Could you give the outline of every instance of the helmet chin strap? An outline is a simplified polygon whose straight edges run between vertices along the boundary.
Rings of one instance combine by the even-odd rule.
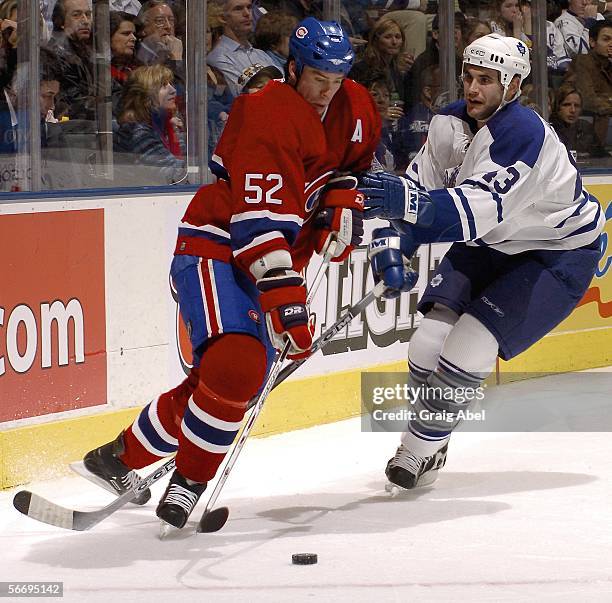
[[[521,91],[520,85],[514,96],[509,100],[505,100],[511,80],[507,85],[503,85],[503,90],[502,99],[499,105],[495,111],[488,117],[486,119],[480,120],[483,124],[487,122],[498,112],[502,109],[508,104],[519,98]]]

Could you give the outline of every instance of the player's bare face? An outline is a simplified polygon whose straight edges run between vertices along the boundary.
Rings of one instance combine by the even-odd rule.
[[[317,70],[308,66],[305,66],[298,80],[296,88],[297,92],[321,115],[324,113],[334,96],[341,86],[344,79],[344,75],[340,73],[332,73]]]
[[[499,73],[495,70],[481,67],[465,66],[463,78],[464,94],[467,105],[467,111],[468,115],[477,121],[483,121],[490,117],[499,106],[502,100],[503,88],[499,80]]]

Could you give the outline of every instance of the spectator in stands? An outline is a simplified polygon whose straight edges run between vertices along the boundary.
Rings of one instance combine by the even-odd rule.
[[[2,3],[0,7],[0,94],[0,154],[14,155],[17,151],[16,141],[17,133],[16,98],[12,86],[17,66],[17,14],[16,1]]]
[[[269,12],[258,19],[255,29],[254,46],[259,49],[265,51],[269,56],[273,65],[283,72],[289,53],[289,39],[291,34],[299,22],[295,17],[286,14],[274,12]]]
[[[561,10],[558,4],[553,0],[547,0],[546,9],[547,63],[550,84],[557,89],[561,77],[568,69],[571,59],[567,54],[566,48],[563,35],[560,29],[555,26],[554,22],[560,15]]]
[[[496,33],[501,35],[514,37],[521,40],[529,47],[531,47],[532,24],[531,23],[531,11],[530,4],[526,3],[521,6],[518,0],[497,0],[490,24],[492,33]]]
[[[142,6],[136,20],[136,33],[138,40],[136,55],[137,60],[143,65],[162,64],[168,66],[176,75],[182,71],[183,50],[183,42],[176,35],[176,18],[170,4],[164,0],[147,0]]]
[[[389,90],[392,96],[396,94],[406,106],[410,98],[409,81],[407,75],[415,58],[402,50],[405,41],[403,31],[395,21],[386,17],[376,22],[370,33],[368,43],[362,59],[354,64],[349,76],[359,82],[367,80],[372,72],[383,72],[387,74]]]
[[[410,72],[410,87],[412,95],[412,103],[418,102],[420,93],[423,88],[422,72],[431,65],[439,65],[439,17],[437,14],[432,21],[432,36],[426,50],[416,58],[413,66]],[[464,33],[467,28],[467,21],[465,15],[460,12],[455,12],[455,28],[454,32],[455,52],[455,67],[457,78],[459,78],[462,70],[462,57],[464,46]],[[463,88],[458,81],[458,90]]]
[[[222,9],[223,34],[207,58],[207,62],[223,74],[233,96],[240,94],[241,90],[238,80],[244,69],[256,63],[266,66],[274,63],[265,51],[254,48],[248,39],[253,32],[252,15],[252,0],[215,0]]]
[[[208,155],[210,159],[228,118],[232,102],[234,97],[229,91],[227,84],[223,75],[219,70],[207,64],[207,93]],[[207,56],[223,33],[222,8],[214,2],[209,2],[207,12],[207,43]]]
[[[398,23],[404,34],[405,45],[402,50],[415,57],[424,52],[426,48],[428,25],[428,21],[425,12],[428,4],[427,0],[393,0],[393,2],[386,2],[385,5],[389,11],[385,14],[384,18],[389,18]]]
[[[465,46],[467,46],[479,38],[492,33],[491,28],[487,21],[479,20],[472,20],[468,25],[466,29],[465,38]]]
[[[134,16],[125,12],[111,11],[110,17],[111,74],[112,80],[112,96],[113,116],[117,117],[123,88],[131,72],[138,66],[135,60],[135,49],[136,41]]]
[[[167,67],[160,65],[153,65],[136,68],[129,77],[123,94],[119,119],[119,129],[115,138],[115,153],[127,153],[133,163],[139,166],[148,166],[152,169],[147,172],[147,181],[163,184],[170,184],[182,181],[186,176],[185,145],[181,122],[175,117],[176,105],[176,89],[172,86],[173,74]]]
[[[574,153],[575,158],[579,155],[588,155],[596,157],[607,156],[596,137],[593,125],[587,121],[580,119],[583,103],[581,94],[571,83],[560,86],[556,94],[554,111],[551,116],[550,122],[561,140],[570,151]]]
[[[371,71],[362,83],[369,91],[375,103],[380,115],[382,123],[381,136],[375,152],[375,158],[386,171],[394,172],[396,168],[396,164],[394,154],[394,137],[399,119],[404,112],[390,105],[390,94],[387,74],[382,71]]]
[[[263,89],[267,83],[274,79],[283,79],[283,73],[277,66],[266,66],[255,64],[245,69],[238,82],[241,87],[241,94],[251,94],[259,91]]]
[[[40,129],[42,156],[43,164],[46,160],[45,149],[52,147],[61,147],[65,146],[65,141],[63,136],[61,124],[55,113],[56,100],[60,91],[60,84],[61,70],[59,65],[55,56],[45,49],[41,49],[40,56],[39,70],[40,76],[39,92],[40,106],[40,118],[41,122]]]
[[[590,4],[589,0],[569,0],[568,8],[554,21],[554,25],[561,31],[563,37],[565,49],[565,54],[571,59],[580,54],[587,54],[589,51],[589,27],[595,19],[603,19],[603,17],[597,13],[597,6]]]
[[[92,36],[93,18],[90,4],[88,0],[57,0],[53,10],[53,31],[47,47],[57,56],[61,71],[59,102],[66,106],[70,119],[80,119],[91,120],[95,119],[96,101],[96,90],[93,60]]]
[[[564,81],[572,83],[582,96],[583,104],[583,110],[593,114],[593,123],[597,138],[601,146],[605,146],[607,142],[608,121],[612,111],[612,47],[612,21],[606,20],[600,20],[595,23],[589,33],[589,43],[591,48],[588,54],[579,54],[573,59]]]
[[[418,102],[409,109],[404,117],[400,118],[397,139],[395,146],[396,170],[405,171],[408,165],[426,141],[428,134],[430,122],[436,112],[436,101],[441,90],[440,69],[438,65],[431,65],[423,70],[421,77],[422,86]]]
[[[17,45],[18,41],[17,32],[17,0],[11,0],[0,4],[0,85],[3,97],[7,94],[15,73],[17,62]],[[2,98],[0,103],[3,103],[8,99]]]

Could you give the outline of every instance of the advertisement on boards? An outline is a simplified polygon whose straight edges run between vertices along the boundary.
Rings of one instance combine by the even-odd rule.
[[[107,400],[106,355],[104,231],[104,209],[0,215],[0,359],[0,423],[13,420],[105,404]]]

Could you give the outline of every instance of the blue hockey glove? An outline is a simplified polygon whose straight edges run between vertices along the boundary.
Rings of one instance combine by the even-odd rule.
[[[409,260],[416,251],[418,247],[412,240],[409,234],[400,236],[395,229],[387,227],[373,230],[372,240],[368,247],[368,255],[371,265],[375,282],[383,281],[387,288],[383,296],[389,299],[397,298],[402,292],[409,291],[416,285],[419,274],[410,268]]]
[[[358,188],[365,196],[365,219],[380,217],[379,218],[403,220],[411,224],[415,224],[426,227],[432,224],[435,213],[435,207],[428,193],[420,190],[409,179],[384,172],[372,172],[363,174],[359,178]]]

